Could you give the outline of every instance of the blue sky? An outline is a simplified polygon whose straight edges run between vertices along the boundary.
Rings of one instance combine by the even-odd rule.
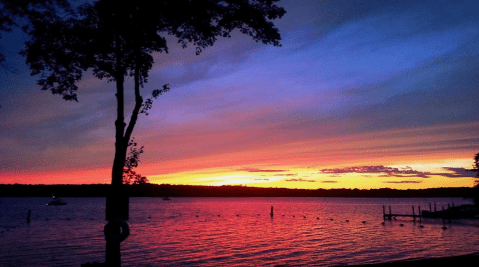
[[[170,54],[155,54],[155,64],[144,90],[144,95],[168,82],[172,89],[157,100],[148,117],[141,117],[134,134],[145,150],[140,170],[161,182],[165,175],[175,176],[181,184],[180,172],[216,169],[226,172],[246,168],[284,166],[287,158],[297,158],[288,169],[312,167],[316,170],[348,165],[395,166],[424,161],[429,156],[437,161],[426,163],[447,168],[468,168],[475,153],[479,152],[479,116],[477,110],[479,75],[479,3],[474,1],[279,1],[288,13],[276,23],[282,36],[282,47],[264,46],[237,32],[229,39],[222,39],[196,57],[193,48],[181,49],[169,36]],[[15,73],[2,71],[0,98],[1,112],[0,182],[11,183],[17,174],[25,174],[24,182],[40,171],[45,178],[51,172],[71,173],[75,170],[104,170],[101,175],[106,175],[113,159],[113,125],[115,110],[114,87],[87,74],[80,83],[79,103],[68,103],[35,86],[37,77],[31,77],[22,57],[16,54],[26,36],[18,31],[4,36],[0,43],[8,56],[7,64],[17,69]],[[349,157],[347,145],[368,140],[355,157]],[[71,180],[81,183],[102,182],[106,180],[83,175]],[[367,148],[387,146],[390,153],[370,155]],[[337,149],[321,150],[324,140],[335,140]],[[376,144],[371,136],[387,136]],[[402,138],[394,136],[391,131],[405,134]],[[231,158],[232,153],[251,157]],[[290,151],[309,151],[300,154]],[[132,108],[133,98],[127,107]]]

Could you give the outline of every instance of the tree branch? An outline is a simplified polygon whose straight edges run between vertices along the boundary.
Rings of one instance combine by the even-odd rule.
[[[135,106],[132,112],[131,118],[124,136],[125,145],[127,145],[131,137],[133,130],[138,118],[138,115],[143,103],[143,99],[139,92],[140,88],[140,80],[139,67],[136,63],[134,77],[135,83],[134,87],[135,93]]]

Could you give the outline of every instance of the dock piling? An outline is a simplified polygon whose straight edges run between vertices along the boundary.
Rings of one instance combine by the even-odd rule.
[[[31,221],[31,209],[28,209],[27,216],[27,223],[30,223]]]
[[[445,217],[444,206],[442,206],[442,213],[443,223],[445,223]]]
[[[422,222],[422,219],[420,206],[418,206],[419,221],[420,222]]]
[[[415,223],[416,219],[416,218],[414,206],[412,206],[412,216]]]
[[[272,218],[274,214],[273,211],[273,206],[271,206],[271,211],[270,215]]]

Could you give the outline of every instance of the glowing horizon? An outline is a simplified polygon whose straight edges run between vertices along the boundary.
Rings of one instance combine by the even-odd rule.
[[[420,129],[400,130],[391,130],[365,134],[351,135],[277,145],[268,145],[254,149],[230,151],[220,154],[206,155],[194,158],[185,158],[169,161],[167,166],[147,161],[139,166],[138,171],[147,177],[150,183],[161,184],[221,185],[242,185],[260,187],[275,187],[312,189],[321,188],[349,188],[370,189],[374,188],[417,189],[440,187],[473,187],[476,180],[476,173],[467,170],[472,169],[474,149],[456,150],[457,143],[453,140],[462,140],[478,127],[478,122],[440,127],[428,127]],[[44,183],[48,180],[47,184],[67,184],[110,183],[112,173],[108,165],[100,169],[83,170],[75,169],[47,172],[26,172],[22,175],[10,173],[0,177],[4,183],[18,183],[18,176],[27,184]],[[407,139],[412,135],[420,136],[419,140]],[[439,146],[421,140],[431,140]],[[415,154],[415,151],[422,151],[422,154]],[[340,145],[340,140],[348,140]],[[262,159],[261,163],[256,162],[258,158]],[[99,181],[98,177],[104,178]]]

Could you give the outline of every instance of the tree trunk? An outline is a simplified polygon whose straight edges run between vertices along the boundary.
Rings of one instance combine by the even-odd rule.
[[[122,188],[122,184],[123,168],[126,156],[128,140],[125,140],[124,133],[126,125],[124,121],[124,81],[123,74],[119,70],[116,78],[115,76],[117,91],[116,95],[117,101],[117,119],[115,122],[115,128],[116,132],[115,137],[115,154],[112,171],[112,179],[109,193],[108,194],[106,202],[106,219],[109,223],[116,220],[128,220],[129,206],[128,194]],[[105,258],[107,266],[121,266],[120,242],[115,240],[106,240],[106,245]],[[110,234],[119,235],[121,231],[121,229],[118,225],[110,228]],[[105,235],[107,234],[105,230]]]
[[[111,188],[106,203],[106,219],[110,222],[118,220],[129,220],[129,198],[127,190],[124,186],[122,181],[123,175],[123,169],[125,162],[128,146],[134,127],[137,121],[139,112],[143,102],[140,92],[140,76],[138,62],[134,74],[135,105],[127,128],[124,119],[124,73],[119,65],[121,60],[121,49],[117,50],[117,74],[115,78],[117,90],[116,94],[117,102],[117,119],[115,122],[115,156],[113,164]],[[106,264],[109,266],[121,266],[120,242],[107,240],[106,245]],[[121,231],[120,227],[115,225],[111,230],[109,228],[109,234],[120,235]],[[105,235],[108,233],[105,230]]]

